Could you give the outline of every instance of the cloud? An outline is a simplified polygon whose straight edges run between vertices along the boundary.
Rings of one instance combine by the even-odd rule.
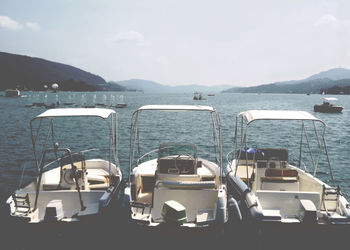
[[[336,28],[339,24],[339,20],[338,22],[337,18],[332,15],[328,14],[329,15],[325,15],[319,18],[314,24],[316,26],[328,25],[334,28]]]
[[[40,29],[40,27],[37,23],[33,22],[26,22],[26,27],[32,30],[36,31]]]
[[[121,32],[116,35],[112,38],[112,41],[119,43],[126,42],[138,43],[142,43],[144,41],[144,37],[141,33],[134,31],[130,30],[132,31],[122,32]]]
[[[5,16],[0,16],[0,27],[3,28],[13,30],[18,30],[22,29],[23,26],[19,23],[10,18],[11,17]]]

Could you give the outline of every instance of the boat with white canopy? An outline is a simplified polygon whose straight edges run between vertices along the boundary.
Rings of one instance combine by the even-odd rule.
[[[348,224],[350,220],[350,205],[345,196],[336,185],[333,176],[325,138],[326,125],[323,121],[304,111],[270,110],[250,110],[237,114],[236,119],[236,124],[234,142],[236,148],[228,155],[227,178],[228,192],[240,203],[242,211],[246,211],[244,219],[276,223],[300,223],[305,222],[315,224]],[[298,137],[292,136],[296,129]],[[294,158],[292,152],[296,152]]]
[[[57,222],[72,222],[79,221],[99,215],[108,207],[122,185],[122,173],[119,167],[117,150],[117,115],[115,111],[110,109],[67,108],[63,109],[50,109],[32,119],[30,123],[31,133],[34,155],[38,176],[32,181],[22,186],[10,196],[7,201],[11,216],[28,223]],[[91,135],[98,135],[97,128],[102,133],[107,132],[107,141],[100,145],[106,145],[106,148],[91,148],[80,150],[72,150],[88,145],[92,142]],[[93,122],[98,123],[98,128],[88,126]],[[106,129],[100,128],[101,121],[106,124]],[[89,135],[83,132],[85,127],[88,127]],[[68,140],[71,146],[67,145]],[[58,139],[62,139],[59,144]]]
[[[314,105],[314,112],[331,113],[341,113],[343,109],[343,107],[334,103],[338,101],[338,99],[334,97],[324,97],[326,98],[321,98],[323,99],[323,103]]]
[[[228,218],[226,209],[227,205],[226,187],[223,182],[222,157],[222,144],[220,119],[215,109],[209,106],[181,105],[147,105],[141,107],[133,113],[131,125],[130,148],[130,172],[129,181],[125,189],[124,205],[131,215],[131,221],[137,224],[152,227],[163,225],[171,225],[190,228],[199,228],[226,223]],[[192,143],[197,138],[202,144],[211,143],[209,138],[200,138],[198,133],[192,135],[190,143],[176,141],[178,131],[173,131],[165,129],[167,118],[178,117],[179,113],[191,116],[192,124],[206,113],[211,124],[208,124],[213,143],[211,147],[214,162],[201,157],[196,145]],[[157,131],[163,130],[173,141],[157,144],[153,148],[146,147],[146,152],[143,156],[139,150],[144,146],[139,142],[142,137],[139,121],[142,113],[149,119],[154,112],[160,116],[156,127]],[[190,121],[178,120],[179,124]],[[161,142],[160,133],[157,133],[158,138]],[[178,123],[174,120],[170,124]],[[194,129],[198,131],[199,127]]]

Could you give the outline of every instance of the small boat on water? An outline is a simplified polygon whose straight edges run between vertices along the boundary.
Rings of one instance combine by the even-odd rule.
[[[119,103],[114,106],[117,108],[123,108],[127,106],[127,104],[123,103]]]
[[[222,157],[222,146],[220,120],[214,108],[207,106],[177,105],[147,105],[141,107],[133,113],[131,126],[130,145],[130,175],[128,183],[125,189],[123,205],[131,216],[131,222],[148,227],[154,227],[163,225],[192,228],[199,228],[214,225],[222,225],[228,221],[227,208],[226,186],[223,180]],[[197,147],[193,143],[175,142],[160,143],[157,149],[151,150],[142,156],[140,155],[139,126],[138,122],[141,113],[150,113],[152,111],[162,115],[166,112],[198,112],[207,113],[211,118],[213,133],[213,153],[217,162],[213,162],[198,156]],[[176,133],[173,138],[176,139]]]
[[[10,216],[18,221],[26,223],[66,223],[80,221],[101,215],[108,207],[122,185],[122,173],[118,165],[117,152],[117,116],[114,110],[104,109],[67,108],[65,109],[50,109],[32,119],[30,123],[35,162],[39,174],[32,182],[25,184],[13,193],[6,202],[8,207]],[[57,140],[57,135],[54,131],[54,121],[60,125],[65,124],[75,124],[70,120],[83,119],[96,119],[100,119],[107,124],[108,140],[108,149],[88,149],[74,152],[68,147],[59,147]],[[38,138],[43,138],[42,129],[49,132],[44,137],[44,142]],[[52,140],[52,147],[47,147],[50,136]],[[105,155],[106,159],[96,157],[96,155]],[[84,135],[79,135],[80,140],[84,141]],[[73,129],[68,132],[71,139]],[[43,146],[41,153],[37,150]],[[84,123],[78,123],[79,127]],[[74,142],[75,148],[78,143]],[[94,157],[89,157],[91,153]],[[60,119],[61,123],[56,120]]]
[[[119,108],[123,108],[127,106],[127,105],[124,100],[124,96],[122,95],[120,95],[119,100],[119,102],[115,105],[111,104],[111,107]]]
[[[323,99],[323,103],[322,104],[318,104],[314,105],[314,112],[331,113],[341,113],[343,109],[343,107],[339,105],[332,104],[331,102],[334,101],[338,101],[338,99],[334,97],[324,97],[326,98],[321,98]]]
[[[246,212],[246,220],[260,221],[268,223],[295,224],[305,222],[313,224],[350,224],[350,205],[343,193],[340,191],[340,187],[335,184],[325,139],[325,122],[304,111],[266,110],[250,110],[240,113],[236,116],[235,143],[235,148],[232,152],[232,156],[227,167],[227,178],[228,191],[241,205],[241,210]],[[277,141],[283,144],[276,147],[259,147],[251,145],[257,145],[261,138],[268,136],[268,142],[270,146],[274,137],[267,132],[272,129],[274,124],[279,129],[285,128],[291,133],[291,126],[299,123],[302,129],[297,129],[298,136],[301,130],[301,137],[294,139],[296,143],[300,142],[299,149],[297,143],[295,146],[290,133],[287,138],[276,137]],[[322,171],[332,183],[327,184],[316,176],[322,169],[328,167],[328,171]],[[281,147],[287,144],[299,154],[294,160],[291,155],[287,148]],[[252,131],[253,137],[248,137],[247,131]],[[260,129],[258,131],[251,129],[251,127]],[[261,124],[269,127],[264,129]],[[254,124],[260,121],[260,126]]]
[[[21,95],[20,90],[16,89],[9,89],[5,90],[5,96],[8,97],[20,97]]]
[[[193,100],[205,100],[205,99],[202,94],[201,92],[194,92]]]

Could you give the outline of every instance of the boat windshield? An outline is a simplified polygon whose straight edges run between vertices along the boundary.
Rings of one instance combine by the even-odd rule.
[[[164,143],[160,145],[158,153],[158,157],[159,159],[162,158],[169,156],[180,155],[188,155],[194,158],[198,157],[197,156],[197,150],[195,145],[194,144],[184,143]]]

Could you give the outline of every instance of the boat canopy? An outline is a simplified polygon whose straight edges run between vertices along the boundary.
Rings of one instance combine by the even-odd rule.
[[[237,119],[239,117],[243,117],[245,120],[247,124],[249,124],[254,121],[257,120],[305,120],[318,121],[324,124],[321,120],[315,117],[309,113],[304,111],[279,110],[247,110],[249,111],[242,112],[237,115]]]
[[[337,101],[338,99],[334,97],[325,97],[321,99],[324,99],[322,100],[329,101]]]
[[[213,107],[209,106],[191,105],[146,105],[139,108],[138,111],[145,110],[155,110],[174,111],[205,111],[214,112],[215,110]]]
[[[104,119],[108,118],[110,115],[116,113],[115,111],[111,109],[99,108],[57,108],[55,109],[50,109],[42,113],[36,117],[31,121],[33,121],[39,118],[61,117],[80,117],[85,116],[96,117],[100,117]]]

